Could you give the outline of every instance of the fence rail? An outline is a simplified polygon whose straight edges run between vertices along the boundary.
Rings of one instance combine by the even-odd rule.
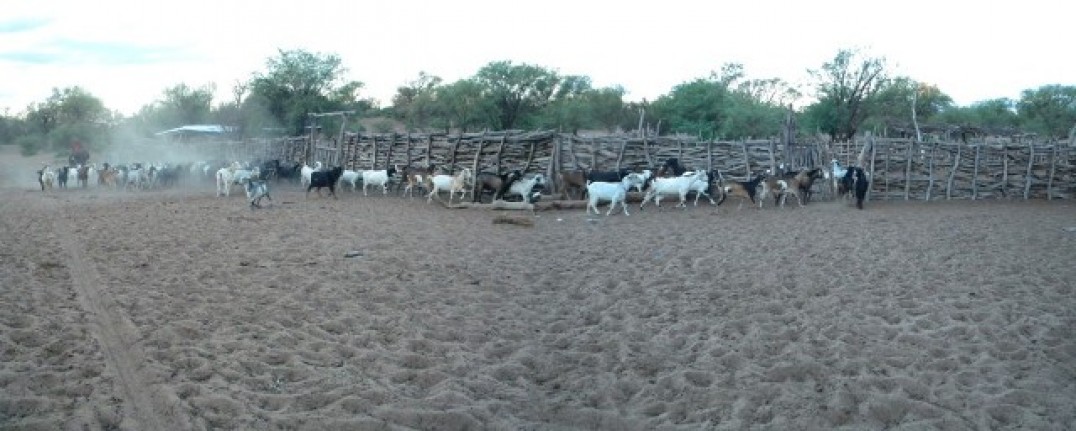
[[[341,165],[348,169],[383,169],[389,166],[433,165],[446,174],[463,168],[500,173],[516,168],[527,173],[543,173],[555,179],[561,171],[580,169],[613,170],[623,168],[641,169],[655,166],[675,156],[685,167],[720,171],[725,179],[743,179],[783,164],[789,169],[824,167],[828,170],[832,159],[844,165],[860,165],[871,174],[870,196],[874,199],[934,200],[938,199],[1033,198],[1069,198],[1076,187],[1076,160],[1072,145],[1066,143],[918,142],[913,140],[865,137],[846,143],[782,143],[777,140],[702,141],[688,137],[665,136],[655,137],[628,135],[580,136],[543,131],[504,131],[460,134],[344,134],[341,141],[310,136],[222,143],[192,143],[195,152],[222,160],[275,160],[301,162],[321,161],[327,165]],[[557,183],[553,191],[561,191]]]

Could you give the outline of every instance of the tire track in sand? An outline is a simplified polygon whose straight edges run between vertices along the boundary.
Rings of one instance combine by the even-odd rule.
[[[146,357],[138,341],[138,330],[122,311],[116,302],[101,289],[100,277],[93,264],[84,259],[83,251],[73,239],[74,230],[65,217],[54,217],[54,224],[62,245],[68,255],[67,264],[72,274],[73,285],[81,308],[89,314],[93,335],[101,345],[107,367],[113,370],[123,398],[125,417],[134,419],[133,429],[150,430],[191,429],[189,418],[180,410],[178,398],[161,385],[154,385],[151,376],[146,370]]]

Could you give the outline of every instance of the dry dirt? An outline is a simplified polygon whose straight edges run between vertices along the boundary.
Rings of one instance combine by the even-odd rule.
[[[431,430],[662,429],[1075,429],[1076,420],[1076,204],[1045,201],[873,202],[860,212],[841,202],[816,202],[805,208],[735,210],[735,206],[632,211],[632,216],[587,217],[582,210],[511,214],[533,218],[533,226],[493,223],[494,212],[446,209],[420,200],[342,193],[339,200],[305,196],[294,187],[278,186],[267,210],[249,210],[241,193],[215,199],[212,184],[181,190],[124,193],[99,189],[40,192],[32,177],[33,163],[0,146],[4,183],[0,190],[0,429],[427,429]]]

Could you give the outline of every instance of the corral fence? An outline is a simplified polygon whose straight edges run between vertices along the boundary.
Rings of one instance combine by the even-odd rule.
[[[1076,187],[1076,149],[1070,142],[1036,143],[999,140],[978,142],[918,142],[913,139],[863,137],[844,143],[782,143],[781,139],[729,141],[703,141],[687,136],[640,136],[635,134],[584,136],[544,131],[500,131],[494,132],[451,134],[342,134],[342,139],[311,136],[218,143],[193,143],[201,154],[214,154],[222,160],[269,160],[312,163],[318,160],[328,166],[342,165],[347,169],[385,169],[391,166],[436,166],[439,172],[452,174],[463,168],[498,174],[517,169],[527,173],[542,173],[554,180],[553,194],[563,192],[558,173],[575,169],[604,170],[652,168],[675,156],[687,169],[719,170],[725,180],[742,180],[782,164],[788,169],[823,167],[828,171],[834,158],[844,166],[855,165],[864,168],[872,179],[870,195],[873,199],[908,200],[1011,198],[1068,198]],[[832,193],[832,181],[823,181],[817,186],[823,193]]]

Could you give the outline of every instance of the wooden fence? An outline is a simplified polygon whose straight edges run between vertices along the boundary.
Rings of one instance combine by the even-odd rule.
[[[782,144],[779,140],[722,141],[702,141],[689,137],[666,136],[650,137],[633,135],[579,136],[543,131],[505,131],[461,134],[345,134],[342,141],[308,136],[237,143],[213,143],[222,160],[275,159],[304,162],[320,161],[329,166],[341,165],[348,169],[384,169],[390,166],[423,166],[433,163],[441,173],[453,173],[462,168],[500,173],[515,169],[528,173],[542,173],[555,180],[562,171],[578,169],[616,170],[621,168],[642,169],[659,165],[673,156],[690,169],[718,170],[725,179],[745,180],[752,175],[783,164],[790,170],[821,166],[829,169],[831,160],[837,159],[842,165],[861,165],[872,177],[870,196],[874,199],[934,200],[938,199],[1031,198],[1068,198],[1076,187],[1076,152],[1068,143],[993,143],[917,142],[913,140],[864,137],[851,142],[831,143]],[[559,182],[554,184],[554,194],[561,191]],[[822,182],[823,191],[829,191],[828,182]]]

